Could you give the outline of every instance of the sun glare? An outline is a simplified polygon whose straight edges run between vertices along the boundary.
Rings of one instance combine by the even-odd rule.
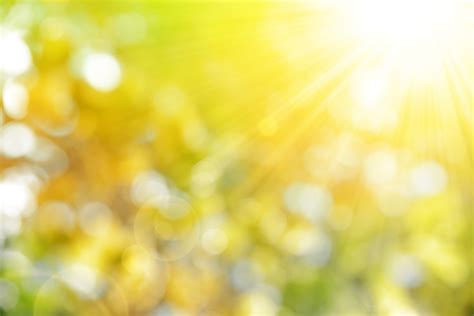
[[[355,32],[362,38],[374,44],[383,44],[400,48],[416,48],[418,49],[433,48],[439,45],[443,46],[448,45],[453,36],[457,31],[457,18],[459,7],[456,1],[444,0],[360,0],[353,4],[356,6],[350,9]]]

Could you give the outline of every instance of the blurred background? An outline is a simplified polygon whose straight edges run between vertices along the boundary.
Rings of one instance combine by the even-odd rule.
[[[473,149],[474,1],[447,1],[265,1],[1,1],[0,8],[0,315],[24,316],[115,315],[185,316],[190,315],[294,316],[303,315],[474,316],[473,259]]]

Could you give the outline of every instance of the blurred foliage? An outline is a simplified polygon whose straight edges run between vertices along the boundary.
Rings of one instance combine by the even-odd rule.
[[[2,91],[0,141],[0,315],[142,315],[165,316],[200,315],[400,315],[474,315],[472,206],[474,202],[473,183],[473,71],[472,36],[464,35],[462,45],[453,47],[454,62],[425,82],[410,76],[398,62],[384,79],[389,87],[379,102],[394,107],[358,108],[359,87],[365,101],[364,76],[385,63],[388,55],[352,36],[340,15],[315,2],[312,6],[305,2],[169,1],[4,1],[0,3],[0,87]]]

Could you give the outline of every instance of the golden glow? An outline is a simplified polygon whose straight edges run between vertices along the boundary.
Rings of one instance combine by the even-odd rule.
[[[141,1],[138,6],[129,1],[91,1],[69,0],[61,2],[12,0],[1,7],[0,48],[0,315],[157,316],[207,315],[212,316],[380,315],[419,316],[435,312],[440,315],[471,315],[474,311],[468,291],[473,280],[469,275],[472,228],[469,224],[474,200],[473,180],[474,0],[308,0],[286,1]]]

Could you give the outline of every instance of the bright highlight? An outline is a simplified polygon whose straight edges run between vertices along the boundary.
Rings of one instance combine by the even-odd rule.
[[[351,10],[356,31],[363,38],[376,43],[381,43],[399,48],[424,48],[448,44],[450,40],[456,32],[457,5],[455,1],[439,0],[432,1],[424,0],[384,0],[380,1],[372,0],[363,0],[362,3],[358,3],[356,8]]]

